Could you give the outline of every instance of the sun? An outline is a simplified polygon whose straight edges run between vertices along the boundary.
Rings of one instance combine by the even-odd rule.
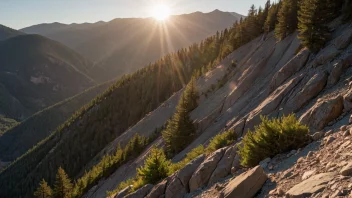
[[[154,18],[159,21],[164,21],[169,18],[171,11],[170,13],[170,9],[167,5],[163,4],[157,4],[159,5],[155,5],[152,10],[152,14],[153,18]]]

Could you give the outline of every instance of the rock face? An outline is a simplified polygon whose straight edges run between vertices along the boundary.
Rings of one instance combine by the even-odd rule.
[[[300,70],[306,63],[309,57],[310,53],[308,49],[305,49],[303,50],[293,58],[275,74],[270,84],[270,92],[271,92],[281,85],[281,84],[294,74]]]
[[[352,35],[352,29],[347,29],[347,30],[343,32],[340,36],[335,39],[334,39],[333,43],[336,48],[340,50],[345,48],[351,43]]]
[[[341,175],[346,176],[351,176],[352,174],[352,163],[347,164],[344,168],[343,166],[343,168],[340,172]]]
[[[291,198],[302,198],[307,197],[324,189],[330,180],[331,180],[335,177],[336,173],[331,172],[329,173],[323,173],[313,176],[306,180],[296,185],[287,192],[286,195]]]
[[[333,66],[331,73],[329,77],[328,84],[328,86],[332,86],[336,84],[339,81],[340,77],[342,74],[344,70],[344,66],[342,61],[338,61],[340,62],[335,63]]]
[[[131,188],[133,187],[131,186],[129,186],[127,187],[119,192],[119,193],[114,196],[114,198],[122,198],[126,196]]]
[[[329,122],[334,120],[335,119],[340,116],[343,110],[343,100],[342,96],[337,96],[337,97],[327,100],[319,101],[309,110],[300,118],[300,120],[303,124],[307,124],[308,125],[312,128],[319,130],[323,129]]]
[[[134,192],[130,194],[129,194],[123,198],[143,198],[150,192],[153,187],[153,185],[152,184],[148,184],[146,185]]]
[[[343,97],[343,99],[344,111],[347,112],[351,110],[352,108],[352,90],[349,90]]]
[[[235,158],[237,150],[237,146],[232,146],[226,150],[224,155],[220,161],[219,162],[216,168],[212,174],[209,180],[208,185],[214,184],[215,183],[220,179],[225,177],[231,173],[231,169],[233,160]]]
[[[213,172],[216,168],[218,163],[224,155],[225,149],[219,149],[208,157],[197,169],[192,176],[189,182],[189,184],[190,192],[194,191],[199,188],[207,184]]]
[[[166,189],[165,193],[165,197],[168,198],[174,198],[172,197],[178,198],[178,197],[182,198],[184,194],[188,193],[189,191],[189,181],[192,176],[193,173],[204,160],[206,155],[202,155],[192,161],[179,171],[171,177],[171,179]]]
[[[312,62],[313,67],[316,67],[322,65],[327,64],[334,58],[339,54],[340,54],[340,50],[338,50],[335,46],[331,45],[330,45],[319,52],[313,63]]]
[[[152,188],[150,192],[147,196],[144,197],[146,198],[158,198],[163,195],[164,195],[165,191],[168,181],[168,179],[166,179],[164,180]]]
[[[302,90],[296,93],[293,97],[289,99],[285,105],[284,112],[284,114],[288,114],[297,111],[313,98],[317,96],[324,88],[326,84],[328,77],[327,73],[325,72],[320,72],[316,74],[305,84],[305,85]]]
[[[256,167],[240,175],[231,181],[229,183],[221,193],[221,197],[226,198],[250,198],[254,196],[261,188],[267,179],[267,175],[265,174],[263,169],[259,166]]]

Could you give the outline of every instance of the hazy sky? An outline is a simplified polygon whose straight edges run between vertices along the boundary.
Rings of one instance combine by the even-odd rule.
[[[246,15],[251,4],[255,4],[257,7],[265,4],[266,0],[0,0],[0,24],[16,29],[18,29],[32,25],[42,23],[49,23],[53,22],[70,23],[96,22],[101,20],[108,21],[117,18],[140,17],[150,17],[153,5],[162,3],[171,7],[172,14],[179,14],[195,12],[196,11],[209,12],[215,9],[219,9],[223,11],[228,11],[235,12]]]

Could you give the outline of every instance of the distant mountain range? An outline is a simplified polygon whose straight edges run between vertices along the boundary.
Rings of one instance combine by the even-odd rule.
[[[74,51],[65,46],[60,43],[38,35],[19,35],[0,42],[0,93],[1,97],[0,110],[0,114],[19,120],[23,119],[48,106],[52,105],[80,92],[96,84],[94,80],[87,75],[93,64]]]
[[[4,26],[0,24],[0,41],[2,41],[15,36],[21,35],[25,34],[21,32],[8,27]]]
[[[65,25],[59,23],[45,24],[41,24],[21,29],[21,31],[30,34],[39,34],[60,42],[72,48],[95,63],[95,66],[90,73],[92,77],[101,82],[113,79],[136,70],[156,60],[169,53],[190,45],[195,42],[198,42],[210,35],[231,26],[235,21],[240,19],[242,16],[236,13],[223,12],[215,9],[213,12],[207,13],[196,12],[189,14],[171,16],[167,22],[163,23],[158,22],[151,18],[141,18],[115,19],[109,22],[103,22]]]

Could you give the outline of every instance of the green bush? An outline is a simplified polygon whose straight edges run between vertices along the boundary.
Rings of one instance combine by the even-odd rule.
[[[239,148],[238,152],[240,156],[241,165],[248,167],[252,167],[257,165],[260,161],[268,157],[272,157],[280,153],[287,152],[304,146],[309,143],[310,139],[309,132],[309,128],[299,122],[293,114],[276,119],[272,119],[270,120],[266,117],[261,117],[262,123],[256,127],[254,132],[249,131],[242,140],[242,144]]]
[[[171,175],[175,172],[181,169],[194,159],[201,155],[205,153],[205,149],[203,145],[201,145],[195,148],[187,154],[185,158],[181,161],[177,163],[175,163],[170,166],[169,175]]]
[[[143,183],[150,184],[155,184],[159,181],[167,177],[168,175],[170,162],[166,157],[164,151],[161,149],[153,148],[150,155],[149,155],[144,164],[142,167],[137,169],[138,175],[138,177],[142,177],[142,181],[146,181]]]
[[[235,141],[236,141],[237,137],[237,136],[234,130],[229,130],[221,134],[216,135],[213,139],[211,139],[209,144],[206,150],[207,153],[210,153],[215,151],[219,149],[227,146],[231,144]]]

